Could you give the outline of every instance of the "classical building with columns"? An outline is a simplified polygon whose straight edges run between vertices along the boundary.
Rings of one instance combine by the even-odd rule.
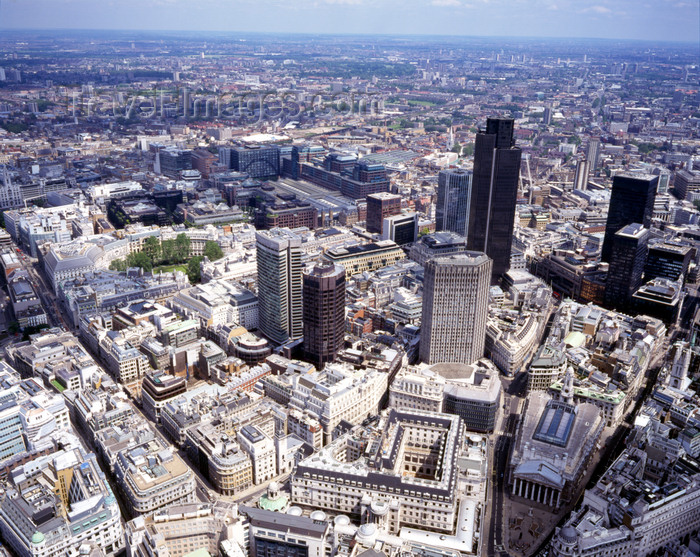
[[[509,469],[509,479],[512,496],[528,500],[550,508],[557,508],[569,501],[583,488],[581,481],[585,473],[590,456],[595,453],[605,424],[597,407],[588,403],[573,404],[573,371],[569,369],[559,401],[544,392],[533,392],[528,399],[527,406],[518,430]]]

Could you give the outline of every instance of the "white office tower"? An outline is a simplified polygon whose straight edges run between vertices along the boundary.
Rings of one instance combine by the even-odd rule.
[[[465,253],[449,256],[437,257],[428,261],[425,266],[425,270],[420,347],[420,357],[423,362],[430,364],[442,362],[456,362],[470,364],[483,356],[488,309],[488,295],[493,262],[484,253],[470,251]]]
[[[301,254],[301,238],[288,229],[274,229],[256,233],[258,289],[259,330],[271,341],[280,345],[303,336],[303,312],[302,293],[303,283]]]

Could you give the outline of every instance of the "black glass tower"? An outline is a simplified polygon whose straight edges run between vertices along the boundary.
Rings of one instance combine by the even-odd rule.
[[[486,130],[477,134],[475,144],[474,166],[468,226],[467,249],[486,253],[493,261],[492,283],[497,281],[509,269],[514,221],[521,157],[521,151],[514,143],[514,119],[496,118],[488,118]]]
[[[630,224],[638,223],[649,229],[651,223],[658,180],[658,175],[622,173],[614,177],[603,245],[602,249],[601,260],[607,262],[611,261],[613,237],[620,230]]]
[[[607,307],[620,310],[629,308],[634,293],[642,284],[642,278],[646,261],[649,231],[637,222],[624,227],[614,235],[611,245],[611,256],[605,290],[604,300]]]

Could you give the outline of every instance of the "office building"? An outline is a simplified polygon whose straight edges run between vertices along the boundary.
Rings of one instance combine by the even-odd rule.
[[[139,517],[126,523],[127,557],[174,557],[194,554],[225,555],[220,550],[223,539],[234,548],[241,542],[245,544],[242,521],[237,512],[237,504],[230,502],[218,500],[211,504],[197,503],[169,507],[152,514]],[[226,557],[238,557],[246,553],[228,552]]]
[[[646,447],[628,446],[613,463],[594,487],[586,491],[580,507],[554,534],[550,554],[556,557],[616,557],[657,555],[692,555],[697,552],[684,552],[669,550],[669,545],[693,533],[700,527],[700,475],[698,471],[697,460],[685,454],[677,440],[668,438],[668,431],[675,433],[673,429],[653,419],[644,430],[638,427],[629,437],[645,441]]]
[[[469,229],[470,205],[472,190],[472,183],[473,175],[471,171],[460,169],[447,169],[440,171],[438,178],[438,187],[436,213],[436,231],[450,231],[463,236],[467,236]]]
[[[102,550],[99,554],[118,554],[124,546],[124,534],[119,506],[104,475],[98,466],[94,453],[86,454],[80,447],[60,450],[48,455],[37,457],[14,468],[10,473],[0,499],[0,530],[3,542],[13,550],[13,554],[22,557],[77,557],[84,554],[80,551],[81,546],[94,544]]]
[[[326,363],[333,361],[336,355],[343,345],[345,326],[345,269],[340,265],[327,263],[316,265],[311,271],[303,275],[303,324],[304,350],[306,359],[313,363],[317,369],[322,369]]]
[[[647,247],[649,231],[640,224],[636,223],[626,226],[614,235],[608,273],[605,288],[605,306],[622,309],[628,308],[633,295],[642,284],[642,280],[647,252]]]
[[[496,282],[509,269],[521,157],[521,150],[514,145],[513,128],[514,120],[488,118],[486,131],[477,133],[475,144],[474,166],[468,226],[467,244],[468,250],[484,252],[493,262],[492,269],[492,282]]]
[[[412,212],[413,213],[400,214],[391,216],[384,219],[383,228],[382,239],[391,241],[401,246],[405,246],[413,243],[417,240],[418,228],[418,213]]]
[[[246,506],[241,506],[239,510],[247,518],[249,533],[250,557],[271,557],[275,556],[296,557],[321,557],[329,553],[332,542],[331,523],[311,517],[288,514]]]
[[[546,344],[541,347],[529,366],[527,373],[527,392],[542,390],[546,390],[555,382],[563,378],[567,365],[566,352]]]
[[[96,433],[96,444],[105,457],[124,496],[124,503],[132,515],[145,514],[170,505],[192,503],[196,500],[195,489],[196,485],[194,472],[187,466],[172,446],[168,445],[144,421],[137,426],[135,422],[106,428]]]
[[[393,215],[398,215],[401,211],[401,196],[384,192],[369,194],[366,199],[367,201],[367,207],[366,230],[371,233],[383,234],[383,223],[384,219]]]
[[[444,231],[422,236],[410,247],[409,258],[424,267],[428,260],[434,257],[463,253],[467,250],[465,237],[456,233],[447,231]]]
[[[323,429],[324,445],[332,441],[335,429],[342,422],[358,425],[368,417],[377,414],[380,408],[380,404],[387,391],[389,373],[372,368],[357,369],[349,363],[335,362],[328,365],[321,371],[314,371],[302,375],[282,376],[289,380],[284,388],[290,390],[289,408],[304,412],[312,418],[318,420]]]
[[[192,152],[173,148],[163,149],[158,152],[158,160],[160,173],[172,179],[179,179],[182,170],[192,170]]]
[[[366,271],[371,272],[384,267],[392,265],[405,258],[405,253],[395,242],[388,240],[382,240],[375,242],[365,244],[334,248],[328,249],[321,258],[341,265],[345,268],[346,278]]]
[[[476,251],[458,255],[440,257],[427,261],[425,268],[422,320],[420,344],[420,357],[422,361],[431,364],[442,362],[454,362],[470,364],[483,356],[488,312],[488,292],[493,262],[484,254]]]
[[[295,340],[303,335],[302,319],[303,315],[302,288],[301,238],[288,229],[275,229],[268,231],[260,231],[256,234],[257,256],[259,329],[271,341],[278,344],[284,344],[290,339]]]
[[[142,407],[145,415],[157,423],[160,423],[160,411],[170,400],[186,392],[187,388],[186,379],[183,377],[168,375],[161,372],[148,373],[143,379],[142,388]]]
[[[491,361],[484,358],[472,364],[444,363],[434,365],[429,369],[447,380],[444,388],[442,412],[459,416],[464,424],[467,430],[486,433],[494,431],[502,399],[502,388],[499,371]]]
[[[674,193],[677,198],[681,200],[692,200],[692,198],[700,193],[700,171],[688,170],[678,170],[674,175]]]
[[[239,442],[228,434],[218,430],[211,422],[205,422],[188,428],[185,442],[188,453],[193,460],[199,467],[200,471],[218,492],[228,496],[235,495],[253,486],[253,464],[249,455],[243,451]]]
[[[446,381],[444,377],[430,367],[424,366],[416,369],[402,368],[397,374],[389,389],[390,393],[389,407],[398,410],[415,410],[431,412],[442,412],[443,399]]]
[[[664,278],[657,278],[644,283],[634,294],[631,301],[631,306],[637,313],[660,319],[665,323],[671,325],[675,324],[683,305],[684,295],[681,281],[674,281]]]
[[[630,224],[638,223],[649,229],[653,213],[658,177],[653,175],[643,174],[622,173],[614,176],[601,257],[602,261],[607,262],[611,261],[613,238],[618,231]]]
[[[280,166],[280,162],[279,147],[272,145],[246,145],[220,149],[219,156],[222,163],[229,162],[230,169],[240,172],[246,173],[250,178],[258,179],[275,178],[279,176]]]
[[[645,282],[657,278],[665,278],[674,281],[681,279],[684,280],[689,268],[692,252],[691,246],[663,242],[665,243],[655,244],[649,247],[645,269]]]

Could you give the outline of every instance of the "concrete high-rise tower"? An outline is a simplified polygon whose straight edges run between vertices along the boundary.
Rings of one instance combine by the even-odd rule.
[[[447,169],[439,172],[438,181],[438,190],[436,210],[436,231],[450,231],[466,237],[468,233],[469,207],[471,198],[472,182],[473,175],[471,171],[460,169]]]
[[[256,235],[259,315],[259,327],[264,336],[274,343],[283,344],[289,340],[299,339],[303,333],[302,318],[303,314],[302,287],[301,238],[288,229],[282,228],[264,231],[259,231]]]
[[[488,118],[486,130],[477,134],[475,145],[474,166],[467,238],[467,246],[469,250],[484,252],[493,261],[492,282],[496,281],[509,270],[521,157],[521,150],[514,145],[514,123],[513,119]]]
[[[488,295],[493,263],[483,252],[467,252],[460,254],[432,258],[426,263],[422,307],[422,321],[419,351],[421,360],[429,364],[444,362],[472,363],[483,356],[484,350],[488,309]]]
[[[345,267],[327,262],[315,266],[311,271],[303,274],[303,328],[305,357],[320,370],[324,367],[326,363],[332,362],[343,345],[345,326]]]
[[[590,171],[589,160],[583,159],[577,162],[575,173],[574,182],[574,189],[584,191],[587,189],[588,180]]]
[[[589,161],[589,168],[591,173],[595,174],[597,170],[599,165],[600,153],[600,140],[596,138],[591,138],[588,143],[586,153],[586,160]]]

